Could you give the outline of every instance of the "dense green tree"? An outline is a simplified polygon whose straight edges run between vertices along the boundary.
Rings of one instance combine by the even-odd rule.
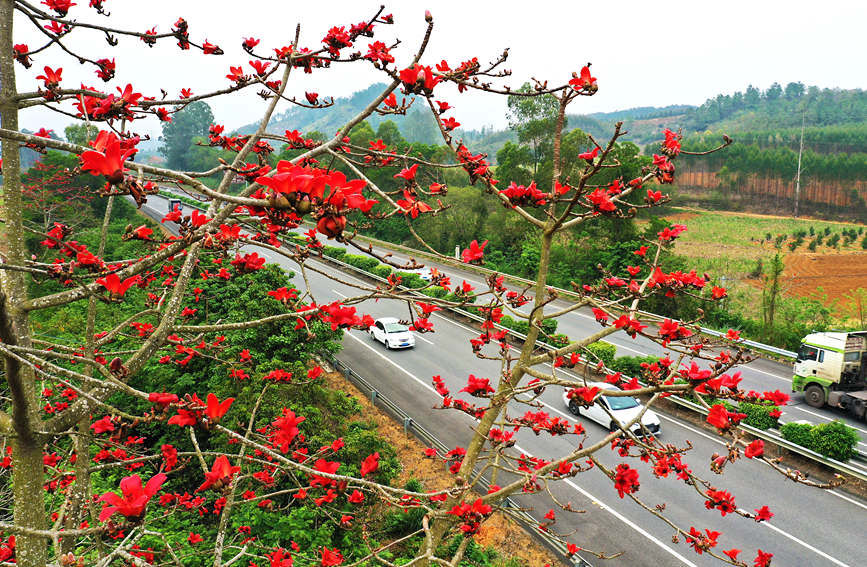
[[[512,95],[507,99],[509,127],[517,134],[519,142],[528,146],[533,159],[531,171],[532,177],[541,183],[544,179],[540,174],[540,166],[546,159],[550,159],[553,148],[553,142],[558,109],[558,102],[553,96],[531,97]],[[528,93],[532,91],[529,83],[525,83],[518,91]]]
[[[399,128],[395,122],[391,120],[386,120],[380,124],[376,131],[376,138],[381,140],[388,146],[405,145],[406,141],[402,135]]]
[[[64,131],[67,140],[72,143],[79,145],[87,145],[88,141],[95,139],[100,129],[94,124],[83,123],[81,124],[72,124],[66,127]]]
[[[210,125],[214,122],[214,117],[209,105],[203,101],[194,101],[182,110],[172,115],[172,121],[163,123],[160,141],[164,142],[159,151],[167,158],[167,166],[175,169],[186,170],[191,170],[189,158],[194,138],[208,135]]]

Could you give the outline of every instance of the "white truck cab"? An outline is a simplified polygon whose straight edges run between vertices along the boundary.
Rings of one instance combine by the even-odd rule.
[[[821,407],[826,404],[838,407],[846,407],[852,397],[860,398],[859,392],[867,392],[867,330],[857,332],[825,332],[808,334],[802,341],[794,367],[792,390],[804,392],[805,402],[814,407]]]

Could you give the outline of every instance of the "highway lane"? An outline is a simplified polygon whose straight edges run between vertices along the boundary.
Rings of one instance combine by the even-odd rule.
[[[838,518],[865,518],[864,504],[854,499],[846,500],[825,492],[790,486],[755,462],[741,460],[719,479],[719,488],[731,487],[742,507],[752,509],[767,503],[777,515],[771,523],[776,530],[739,518],[721,518],[718,512],[703,510],[701,499],[689,494],[671,478],[657,482],[640,466],[642,487],[638,495],[653,505],[665,501],[668,513],[687,528],[691,525],[722,530],[720,548],[740,547],[752,555],[757,547],[775,552],[775,565],[843,565],[848,557],[857,557],[860,532]],[[414,350],[386,353],[378,343],[373,343],[363,334],[354,331],[344,341],[344,351],[340,356],[360,372],[449,445],[462,445],[469,436],[471,420],[461,414],[429,409],[439,401],[430,386],[430,375],[441,374],[454,393],[463,386],[470,368],[476,375],[496,376],[499,369],[496,363],[476,360],[469,352],[468,338],[478,332],[467,330],[444,318],[436,318],[438,333],[426,335]],[[557,482],[554,490],[558,498],[593,512],[589,515],[561,517],[556,526],[562,531],[577,529],[577,542],[608,552],[625,551],[624,557],[606,564],[619,565],[651,564],[666,565],[702,565],[711,563],[691,551],[685,544],[672,545],[670,528],[633,504],[618,498],[609,480],[593,470],[574,479],[572,485]],[[693,468],[706,476],[710,454],[721,448],[712,435],[694,432],[666,418],[664,441],[681,444],[688,437],[695,446],[688,459]],[[577,438],[551,438],[521,431],[517,444],[540,457],[562,454]],[[310,277],[318,302],[327,302],[355,292],[313,273]],[[364,311],[376,316],[401,314],[400,308],[382,301],[364,306]],[[543,397],[550,413],[565,412],[559,393],[547,391]],[[552,505],[537,494],[531,499],[539,517]],[[604,435],[602,429],[589,422],[584,425],[592,435]],[[604,451],[603,462],[612,465],[618,460]],[[822,511],[819,517],[806,517],[805,510]],[[524,409],[510,408],[510,414],[523,413]],[[603,503],[610,511],[598,510]]]
[[[742,380],[741,385],[745,390],[766,391],[779,390],[792,396],[790,402],[784,407],[780,422],[805,421],[815,424],[839,420],[854,428],[860,434],[859,450],[867,453],[867,424],[852,418],[846,412],[830,407],[818,409],[807,405],[802,393],[791,393],[792,365],[759,358],[750,363],[737,366],[731,372],[741,372]],[[633,339],[624,333],[617,333],[604,339],[616,347],[618,356],[642,356],[647,355],[664,356],[670,352],[651,340],[640,336]],[[600,326],[588,309],[581,309],[558,318],[558,332],[573,337],[582,337],[599,330]],[[464,280],[479,289],[487,289],[484,278],[477,273],[440,262],[416,259],[425,266],[435,268],[451,277],[454,286]],[[373,246],[377,253],[391,252],[395,262],[407,262],[410,257],[406,254]],[[550,312],[566,308],[571,304],[567,301],[559,300],[552,303],[545,311]],[[506,287],[515,291],[520,291],[519,287],[509,283]],[[527,313],[530,305],[519,308],[519,312]],[[347,248],[339,243],[328,241],[329,245]]]

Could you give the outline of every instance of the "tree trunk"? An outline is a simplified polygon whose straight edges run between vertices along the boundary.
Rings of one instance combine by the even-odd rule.
[[[33,370],[7,355],[5,361],[6,379],[12,400],[13,466],[14,524],[20,528],[46,529],[46,516],[43,498],[43,441],[38,433],[40,421],[39,399]],[[22,223],[22,193],[18,143],[6,140],[2,147],[3,169],[3,192],[0,201],[0,215],[5,222],[0,230],[0,244],[11,265],[25,265],[26,253]],[[0,271],[0,340],[9,345],[31,346],[28,315],[14,307],[26,301],[28,288],[25,273]],[[14,4],[12,0],[0,0],[0,112],[3,129],[18,130],[18,115],[13,49],[13,20]],[[19,533],[16,537],[16,561],[22,567],[43,567],[47,561],[47,541],[43,538]]]

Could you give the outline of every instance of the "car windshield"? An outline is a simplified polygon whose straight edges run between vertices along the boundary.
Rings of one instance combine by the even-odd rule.
[[[386,333],[399,333],[408,331],[408,327],[404,325],[397,323],[385,323],[384,328]]]
[[[633,408],[639,405],[638,401],[634,398],[630,397],[614,397],[604,396],[606,402],[612,410],[620,410]]]

